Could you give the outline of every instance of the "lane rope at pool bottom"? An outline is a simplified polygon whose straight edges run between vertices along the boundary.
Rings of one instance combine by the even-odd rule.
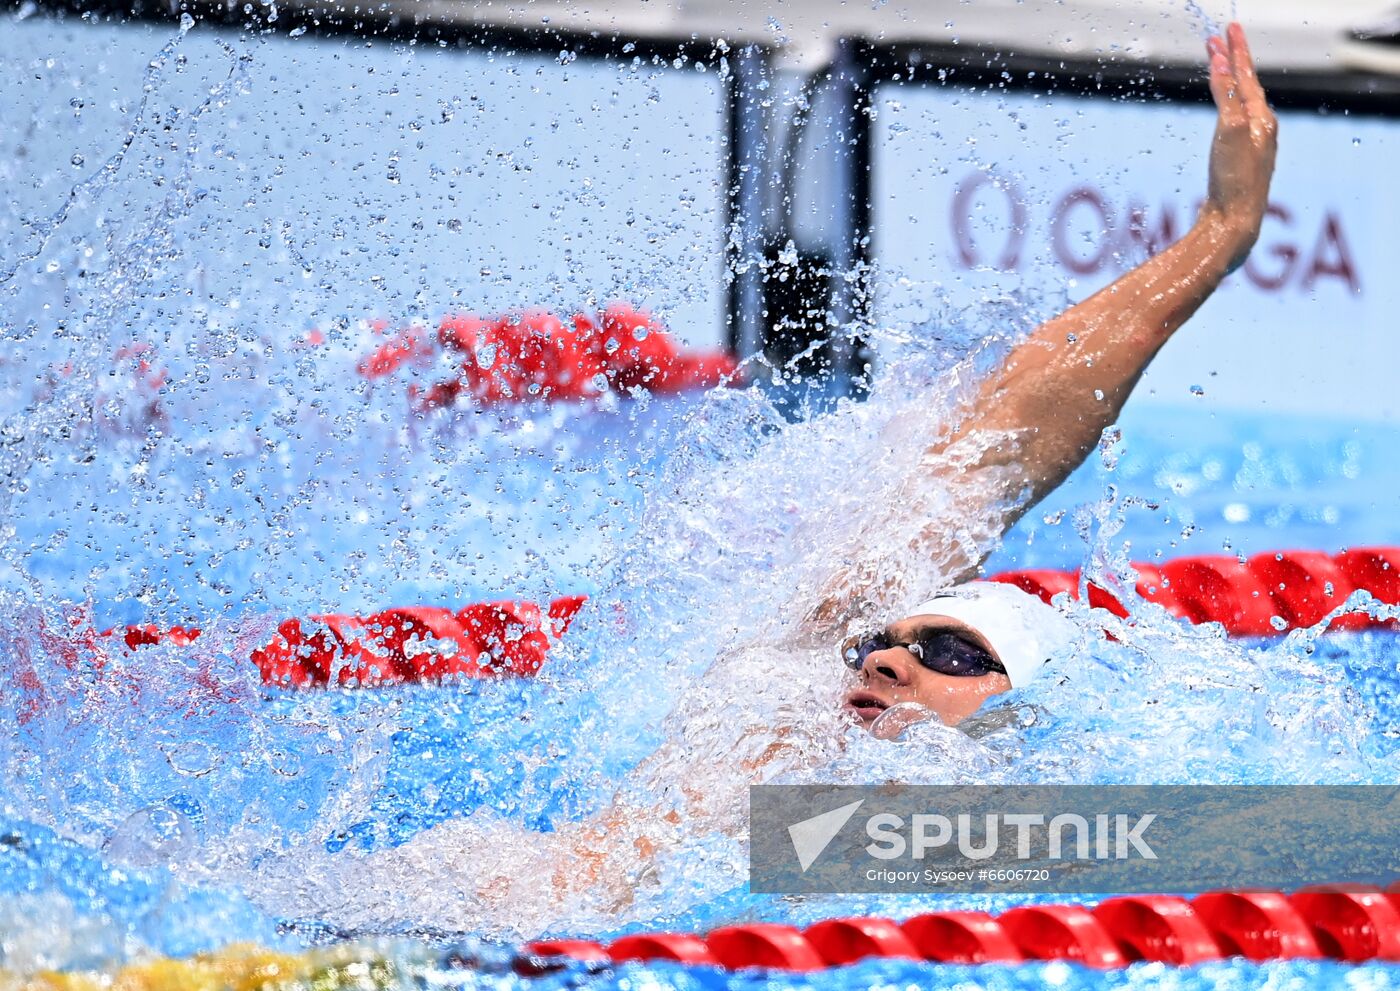
[[[1091,908],[1072,903],[1014,907],[996,915],[968,910],[925,913],[898,923],[883,916],[827,919],[802,929],[777,923],[756,923],[718,928],[704,935],[660,932],[625,935],[606,946],[589,940],[545,940],[526,944],[516,968],[521,973],[546,973],[559,957],[601,964],[659,960],[732,969],[752,967],[805,971],[848,965],[873,956],[952,964],[1018,963],[1058,960],[1106,970],[1144,961],[1186,966],[1238,956],[1251,961],[1328,958],[1351,963],[1400,960],[1400,886],[1384,890],[1353,885],[1308,887],[1288,895],[1274,891],[1224,891],[1203,893],[1189,900],[1176,895],[1139,895],[1110,898]]]
[[[398,607],[363,616],[330,614],[283,620],[272,640],[250,653],[265,685],[284,689],[367,688],[468,678],[529,677],[541,670],[551,644],[564,634],[586,597],[565,595],[545,605],[515,601],[477,603],[458,609],[424,606]],[[1219,623],[1230,636],[1276,636],[1291,630],[1316,626],[1362,589],[1383,605],[1400,605],[1400,547],[1352,548],[1333,554],[1312,550],[1265,552],[1245,560],[1223,555],[1182,557],[1162,564],[1135,563],[1137,596],[1192,624]],[[198,627],[136,625],[103,631],[93,645],[98,651],[114,641],[133,651],[150,644],[187,645],[201,635]],[[1062,593],[1078,599],[1081,583],[1078,571],[1033,569],[998,573],[989,579],[1014,584],[1049,601]],[[1121,595],[1088,581],[1087,603],[1119,617],[1131,618]],[[1334,616],[1328,630],[1356,630],[1395,622],[1375,619],[1365,611]]]
[[[571,969],[596,972],[631,963],[662,962],[720,970],[817,971],[879,958],[950,965],[1022,965],[1053,960],[1107,971],[1143,961],[1184,967],[1235,958],[1251,962],[1331,960],[1351,964],[1400,960],[1400,884],[1385,891],[1357,886],[1311,886],[1288,895],[1273,891],[1218,891],[1188,899],[1171,894],[1113,897],[1091,908],[1076,904],[1021,906],[994,915],[977,911],[931,912],[898,922],[882,917],[833,918],[799,929],[790,925],[760,922],[719,928],[704,934],[659,932],[627,934],[606,945],[583,939],[536,940],[511,953],[497,954],[464,944],[437,951],[419,944],[385,953],[381,945],[347,942],[299,953],[283,953],[242,944],[184,959],[163,958],[122,968],[117,974],[40,972],[22,980],[0,970],[0,986],[36,991],[89,991],[117,987],[135,991],[185,987],[281,989],[421,986],[453,987],[452,972],[462,974],[461,986],[479,986],[480,973],[512,973],[529,979]]]

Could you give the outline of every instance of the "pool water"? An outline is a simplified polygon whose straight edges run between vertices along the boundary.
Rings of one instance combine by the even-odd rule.
[[[765,402],[757,391],[714,397],[621,403],[616,409],[512,412],[496,433],[449,424],[428,443],[387,426],[354,468],[331,464],[312,428],[287,429],[272,468],[237,446],[216,471],[270,473],[251,493],[269,501],[301,473],[333,481],[303,541],[236,552],[245,531],[205,530],[209,556],[232,543],[227,563],[155,598],[148,590],[102,602],[92,595],[95,574],[117,589],[167,573],[155,531],[246,513],[250,497],[228,485],[217,490],[209,457],[186,454],[209,427],[186,418],[146,456],[159,485],[136,494],[119,480],[84,496],[94,508],[75,518],[60,494],[134,456],[122,438],[104,438],[88,462],[57,448],[53,473],[32,472],[17,523],[18,563],[46,598],[8,590],[3,625],[6,649],[41,671],[42,703],[22,719],[32,687],[6,684],[5,815],[0,881],[13,896],[3,928],[26,933],[36,959],[74,967],[112,962],[145,948],[179,955],[248,938],[281,947],[345,932],[345,918],[320,919],[288,887],[289,870],[339,861],[369,890],[389,885],[374,857],[449,819],[490,817],[546,830],[588,814],[658,742],[658,720],[648,715],[619,730],[599,716],[626,716],[639,685],[618,667],[656,665],[648,651],[685,650],[701,615],[681,611],[667,574],[675,552],[637,545],[653,526],[659,491],[701,513],[700,529],[735,511],[757,527],[778,524],[684,484],[699,424],[741,449],[705,452],[710,468],[798,438],[808,426],[772,414],[756,437],[750,420]],[[1037,714],[1023,726],[977,742],[931,727],[901,745],[854,739],[835,764],[790,780],[1177,781],[1390,782],[1400,733],[1395,703],[1397,635],[1383,631],[1232,645],[1210,629],[1188,631],[1159,616],[1126,645],[1101,642],[1079,659],[1082,694],[1027,696]],[[987,565],[1077,567],[1194,553],[1395,542],[1390,428],[1188,413],[1125,418],[1120,442],[1022,520]],[[583,590],[658,620],[615,665],[589,649],[618,642],[581,615],[578,649],[562,651],[539,681],[300,694],[263,690],[246,655],[280,617],[334,606],[461,601],[517,590],[524,595]],[[384,528],[336,525],[356,513],[386,513],[386,494],[442,459],[445,435],[468,502],[497,508],[543,561],[552,538],[578,580],[520,573],[524,586],[432,582],[431,550],[463,542],[519,554],[516,535],[468,529],[436,487],[395,522],[420,565],[336,576],[335,563],[384,553]],[[928,904],[908,897],[774,899],[749,895],[725,872],[686,864],[674,865],[690,889],[669,886],[611,918],[581,909],[552,930],[603,935],[643,927],[703,929],[749,917],[803,922],[860,911],[908,916]],[[103,669],[64,670],[48,652],[74,610],[87,623],[212,619],[196,646],[109,653]],[[350,931],[462,931],[510,937],[452,909],[453,888],[424,877],[412,897],[347,913]],[[1242,714],[1235,679],[1276,688],[1266,705]],[[170,511],[202,485],[210,489],[201,514],[176,521]],[[1190,678],[1201,654],[1215,658],[1222,685],[1204,687]],[[619,596],[609,567],[658,578]],[[998,908],[1024,898],[958,896],[936,904]],[[270,564],[311,573],[301,588],[269,581]],[[65,572],[49,550],[60,527],[76,553]],[[260,582],[292,591],[283,610],[258,597]],[[584,519],[613,543],[581,551]],[[358,486],[364,462],[397,466]],[[562,485],[557,501],[506,501]],[[224,587],[241,606],[205,612]],[[1088,730],[1100,738],[1094,754],[1073,743]],[[256,437],[276,429],[267,421],[242,428]],[[802,980],[860,983],[849,973]],[[561,466],[581,481],[563,489]]]
[[[930,907],[1004,907],[1007,896],[766,898],[745,891],[742,801],[746,748],[774,741],[774,712],[800,726],[821,762],[779,768],[782,781],[976,783],[1393,783],[1400,736],[1400,641],[1389,631],[1233,643],[1214,628],[1185,629],[1148,605],[1108,643],[1100,619],[1076,610],[1084,642],[1042,681],[993,704],[1002,719],[977,738],[926,723],[887,743],[839,726],[833,706],[842,671],[829,644],[794,639],[803,607],[830,589],[835,561],[878,561],[889,584],[868,594],[867,616],[889,615],[939,589],[960,566],[991,552],[985,567],[1048,566],[1126,575],[1129,562],[1187,554],[1400,543],[1397,427],[1215,408],[1131,405],[1100,453],[999,542],[1000,519],[1018,496],[1014,473],[958,471],[922,452],[1014,327],[1032,324],[1055,306],[997,303],[952,325],[874,334],[882,361],[865,401],[797,400],[761,361],[747,368],[755,386],[669,399],[640,393],[591,403],[412,413],[405,376],[368,384],[354,367],[375,342],[369,326],[347,319],[321,344],[175,301],[191,273],[177,246],[197,196],[181,189],[80,274],[22,256],[0,287],[0,323],[14,342],[1,365],[0,524],[0,965],[9,970],[109,968],[150,953],[183,955],[246,940],[286,950],[343,938],[390,937],[380,951],[402,958],[401,986],[514,985],[521,979],[487,968],[441,977],[430,953],[466,937],[499,945],[542,933],[605,936],[642,928],[701,929],[756,918],[803,923],[838,914],[910,915]],[[312,693],[265,690],[247,657],[286,616],[583,592],[591,598],[537,680]],[[865,987],[967,982],[978,986],[1385,986],[1400,979],[1395,966],[1227,962],[1175,972],[1144,964],[1106,975],[1057,964],[971,970],[872,960],[832,973],[764,978],[658,965],[544,977],[544,984]],[[681,780],[707,799],[623,899],[548,890],[551,845],[614,800],[662,803]],[[119,650],[93,632],[128,622],[193,623],[206,631],[194,645]],[[103,230],[103,211],[151,171],[87,190],[92,202],[58,226],[75,237]],[[496,904],[477,881],[516,872],[528,893]],[[626,836],[600,852],[625,863]],[[1186,333],[1210,333],[1209,306]]]

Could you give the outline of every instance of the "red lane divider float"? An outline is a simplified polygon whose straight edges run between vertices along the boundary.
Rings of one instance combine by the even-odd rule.
[[[1160,570],[1161,585],[1168,590],[1176,610],[1195,623],[1218,621],[1238,635],[1267,636],[1277,632],[1272,620],[1278,611],[1265,583],[1247,564],[1226,556],[1209,556],[1171,561]]]
[[[996,919],[1023,954],[1036,960],[1066,960],[1097,968],[1109,968],[1121,966],[1127,962],[1117,943],[1091,912],[1079,905],[1038,905],[1009,909]]]
[[[368,687],[482,677],[529,677],[543,665],[551,642],[561,636],[585,599],[581,595],[558,598],[545,608],[527,602],[491,602],[453,610],[436,607],[398,607],[367,616],[325,615],[284,620],[272,641],[251,653],[265,684],[283,688]],[[1222,555],[1181,558],[1161,565],[1136,564],[1138,594],[1191,623],[1219,622],[1231,636],[1273,636],[1292,628],[1315,625],[1357,589],[1365,588],[1381,603],[1400,605],[1400,548],[1363,548],[1332,555],[1311,551],[1264,553],[1243,562]],[[1062,593],[1078,597],[1079,573],[1041,569],[1013,571],[991,576],[991,580],[1012,583],[1048,601]],[[196,627],[125,626],[121,638],[130,649],[152,644],[189,645],[200,635]],[[1110,590],[1088,584],[1089,604],[1125,618],[1129,611]],[[1330,629],[1356,629],[1380,624],[1363,612],[1335,617]]]
[[[1324,955],[1353,962],[1375,959],[1400,960],[1400,908],[1385,893],[1357,886],[1304,888],[1290,896],[1291,905],[1309,924],[1320,949]]]
[[[1267,636],[1317,624],[1358,589],[1365,589],[1385,605],[1400,605],[1400,548],[1364,548],[1331,555],[1317,551],[1264,552],[1244,561],[1225,556],[1184,557],[1161,565],[1133,564],[1139,575],[1135,590],[1142,598],[1157,603],[1172,614],[1193,623],[1219,622],[1231,636]],[[1080,573],[1038,569],[1013,571],[991,576],[990,580],[1011,583],[1048,601],[1062,593],[1078,598]],[[1088,595],[1090,607],[1103,608],[1122,618],[1128,616],[1128,608],[1110,591],[1089,582]],[[1367,614],[1358,612],[1336,616],[1327,628],[1344,631],[1394,623],[1378,623]]]
[[[768,923],[756,923],[747,925],[722,928],[708,933],[707,942],[711,952],[720,965],[728,969],[754,966],[795,971],[808,971],[822,969],[828,965],[805,935],[792,926]]]
[[[1249,891],[1245,892],[1215,892],[1198,895],[1192,902],[1192,908],[1211,931],[1224,953],[1257,961],[1285,958],[1317,958],[1322,956],[1311,927],[1282,893]]]
[[[803,934],[828,966],[838,966],[854,962],[867,957],[899,957],[911,959],[921,959],[920,955],[907,934],[892,920],[875,917],[827,919],[809,927]]]
[[[736,969],[751,967],[800,971],[847,965],[871,957],[972,964],[1059,960],[1101,969],[1121,967],[1141,960],[1185,966],[1237,955],[1256,961],[1328,957],[1349,962],[1400,959],[1400,887],[1387,892],[1356,885],[1302,889],[1290,896],[1264,891],[1206,893],[1190,901],[1169,894],[1110,898],[1091,910],[1075,903],[1014,907],[994,917],[982,912],[934,912],[901,923],[879,917],[827,919],[800,931],[790,926],[764,923],[724,927],[704,936],[674,933],[634,934],[620,938],[605,950],[595,942],[564,940],[534,942],[525,946],[516,970],[523,974],[549,973],[548,958],[567,957],[592,963],[661,960]]]
[[[1220,946],[1208,927],[1185,899],[1176,896],[1148,895],[1112,898],[1093,908],[1093,916],[1117,943],[1128,961],[1142,960],[1187,965],[1218,959],[1222,956]]]
[[[657,933],[624,936],[613,942],[607,949],[608,956],[614,961],[621,962],[632,960],[668,960],[691,964],[719,964],[705,941],[698,936],[689,934]]]
[[[545,612],[533,603],[499,602],[471,605],[459,611],[427,607],[390,609],[367,617],[335,616],[313,617],[309,623],[294,619],[283,622],[274,641],[251,654],[266,683],[282,687],[367,687],[440,681],[447,678],[528,677],[539,671],[551,640],[561,636],[584,599],[576,596],[554,600]]]
[[[977,964],[993,962],[1014,963],[1024,959],[1023,954],[997,920],[987,913],[978,911],[951,911],[925,914],[908,919],[901,925],[921,957],[927,960],[952,963]]]
[[[367,616],[323,615],[282,621],[273,640],[250,654],[265,684],[281,688],[377,687],[408,683],[429,683],[455,678],[530,677],[539,671],[551,642],[563,635],[586,596],[555,598],[545,610],[532,603],[507,601],[475,604],[457,611],[436,607],[393,608]],[[164,631],[144,624],[125,628],[121,637],[129,648],[161,643],[185,646],[200,637],[200,629],[176,626]],[[104,636],[116,635],[116,630],[106,630]]]
[[[421,411],[469,400],[479,406],[542,401],[578,401],[643,388],[653,392],[672,393],[712,387],[735,378],[738,365],[728,353],[684,351],[654,316],[628,305],[615,302],[596,314],[575,314],[569,322],[541,309],[485,317],[463,314],[445,317],[435,331],[421,325],[395,331],[358,364],[360,375],[372,380],[391,376],[403,367],[425,370],[449,355],[457,364],[455,377],[421,388],[416,382],[407,387],[412,404]],[[374,332],[385,334],[385,325],[377,325]]]

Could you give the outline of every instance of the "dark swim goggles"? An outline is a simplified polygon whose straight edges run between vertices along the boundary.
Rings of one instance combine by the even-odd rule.
[[[911,643],[898,643],[882,632],[861,635],[849,638],[842,644],[841,655],[845,665],[859,673],[871,653],[896,647],[902,647],[908,650],[924,668],[936,673],[949,676],[978,676],[993,672],[1005,673],[1004,667],[987,650],[955,632],[945,630],[924,633]]]

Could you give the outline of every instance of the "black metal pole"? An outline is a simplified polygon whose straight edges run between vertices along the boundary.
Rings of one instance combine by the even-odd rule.
[[[771,164],[766,111],[762,94],[769,89],[770,66],[767,53],[755,46],[743,46],[731,59],[728,211],[726,237],[726,277],[728,285],[730,348],[742,360],[763,350],[764,327],[762,273],[761,263],[764,250],[764,227],[765,187]]]

